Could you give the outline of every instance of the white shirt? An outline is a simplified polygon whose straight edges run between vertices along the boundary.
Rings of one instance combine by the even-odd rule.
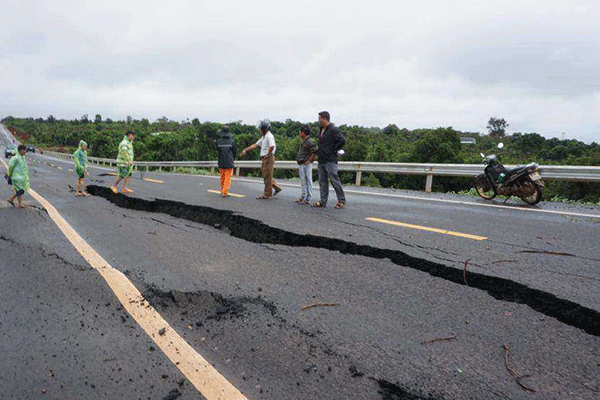
[[[256,143],[257,146],[260,146],[261,150],[260,151],[260,157],[263,157],[268,154],[269,149],[271,146],[275,146],[272,153],[275,154],[276,149],[276,145],[274,137],[270,131],[268,131],[265,135],[260,138]]]

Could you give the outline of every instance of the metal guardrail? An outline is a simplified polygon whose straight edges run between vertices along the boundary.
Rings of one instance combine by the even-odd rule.
[[[360,186],[363,172],[372,173],[391,173],[407,175],[423,175],[427,176],[425,190],[430,193],[434,176],[474,177],[483,172],[483,164],[436,164],[359,162],[341,161],[338,165],[338,171],[350,171],[356,173],[356,185]],[[585,182],[600,182],[600,167],[590,166],[560,166],[546,165],[540,167],[544,179],[580,181]],[[199,168],[218,168],[217,161],[160,161],[154,162],[134,161],[134,170],[139,171],[147,170],[157,167],[159,171],[184,167]],[[240,176],[240,169],[261,169],[261,161],[236,161],[236,176]],[[92,157],[87,157],[90,162],[99,165],[116,166],[116,160]],[[274,169],[298,169],[298,164],[294,161],[277,161]],[[67,160],[73,160],[73,155],[47,151],[43,154],[56,158]],[[506,165],[508,169],[516,166]]]

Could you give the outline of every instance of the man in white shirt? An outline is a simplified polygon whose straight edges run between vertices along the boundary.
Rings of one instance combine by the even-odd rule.
[[[242,150],[241,157],[260,146],[260,155],[262,162],[262,166],[261,170],[265,186],[263,195],[256,198],[259,199],[267,199],[279,193],[282,189],[273,179],[273,173],[275,157],[276,145],[274,137],[270,131],[271,127],[270,123],[266,120],[260,122],[259,127],[262,137],[255,143]]]

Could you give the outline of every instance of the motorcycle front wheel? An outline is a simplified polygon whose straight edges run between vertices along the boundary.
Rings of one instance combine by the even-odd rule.
[[[530,205],[534,205],[540,202],[542,197],[542,192],[540,187],[536,184],[529,181],[526,181],[522,183],[525,187],[525,185],[531,190],[531,194],[530,194],[526,196],[522,196],[521,199]]]
[[[477,180],[475,184],[475,188],[479,196],[487,200],[490,200],[497,196],[496,195],[496,194],[490,183],[484,178],[477,179]]]

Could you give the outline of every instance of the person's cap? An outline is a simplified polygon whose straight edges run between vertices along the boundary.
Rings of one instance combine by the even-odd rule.
[[[231,131],[228,125],[223,125],[219,131],[219,136],[221,136],[226,137],[231,136]]]

